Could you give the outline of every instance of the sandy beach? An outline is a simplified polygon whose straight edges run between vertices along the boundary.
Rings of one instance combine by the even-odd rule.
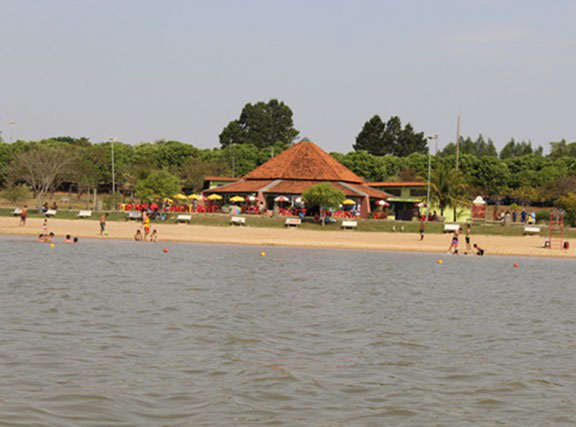
[[[165,241],[266,246],[274,245],[283,246],[375,250],[431,252],[446,253],[451,239],[450,234],[428,234],[423,241],[419,241],[419,235],[415,233],[389,233],[346,231],[321,231],[298,229],[293,228],[289,229],[199,226],[182,224],[154,224],[153,228],[158,230],[160,242]],[[569,250],[551,250],[543,247],[544,238],[536,236],[511,237],[505,236],[472,235],[472,242],[485,249],[488,255],[503,255],[561,257],[576,257],[576,250],[573,245]],[[83,220],[49,219],[49,231],[54,232],[56,236],[55,242],[61,241],[67,233],[80,238],[131,239],[141,223],[127,222],[107,222],[108,236],[99,236],[99,221]],[[18,227],[19,218],[1,217],[0,222],[0,234],[37,236],[42,230],[42,219],[29,218],[26,227]],[[461,253],[465,248],[464,237],[462,235],[460,246]]]

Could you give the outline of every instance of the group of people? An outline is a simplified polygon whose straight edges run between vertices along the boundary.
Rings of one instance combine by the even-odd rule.
[[[518,222],[518,218],[521,224],[536,224],[536,213],[533,211],[529,213],[524,209],[520,212],[520,219],[518,217],[518,213],[515,209],[511,212],[508,210],[498,212],[496,208],[494,211],[493,219],[497,221],[501,221],[505,223],[509,223],[510,219],[514,223]]]
[[[57,203],[54,200],[52,207],[49,207],[49,206],[48,202],[44,202],[41,209],[41,213],[43,214],[47,212],[47,211],[51,209],[57,211],[58,209]]]
[[[142,231],[139,227],[134,236],[134,241],[143,241],[156,242],[158,238],[158,234],[155,228],[151,233],[150,216],[146,212],[142,212]]]
[[[56,235],[52,232],[48,232],[48,219],[44,219],[42,226],[42,231],[38,237],[38,242],[43,243],[52,243]],[[73,243],[78,243],[78,237],[73,237],[68,233],[65,237],[64,243],[68,244]]]
[[[475,254],[479,256],[483,256],[485,252],[483,248],[479,247],[475,242],[471,247],[471,224],[468,223],[466,226],[465,239],[466,247],[466,251],[463,253],[466,255],[474,250]],[[453,232],[451,243],[448,252],[458,256],[459,253],[458,247],[459,245],[459,237],[462,232],[462,227],[460,227]]]

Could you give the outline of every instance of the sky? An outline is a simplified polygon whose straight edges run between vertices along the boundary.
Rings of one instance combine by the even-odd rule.
[[[0,0],[0,127],[4,140],[33,140],[57,136],[89,137],[95,143],[114,137],[131,144],[162,139],[183,141],[205,149],[219,146],[218,135],[230,121],[238,118],[244,104],[277,98],[292,108],[296,129],[327,151],[349,152],[364,123],[377,113],[385,120],[394,114],[428,135],[437,134],[440,148],[455,139],[457,116],[461,115],[461,135],[491,137],[499,149],[512,137],[548,147],[548,141],[576,139],[576,0],[204,0]]]

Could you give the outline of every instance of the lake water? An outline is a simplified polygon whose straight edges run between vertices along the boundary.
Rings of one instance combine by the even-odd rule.
[[[103,426],[226,426],[263,425],[286,426],[531,426],[576,424],[576,288],[573,260],[442,256],[444,264],[436,264],[439,255],[266,247],[267,257],[260,257],[261,247],[194,245],[190,244],[83,241],[77,245],[56,244],[55,248],[14,237],[0,237],[0,425]]]

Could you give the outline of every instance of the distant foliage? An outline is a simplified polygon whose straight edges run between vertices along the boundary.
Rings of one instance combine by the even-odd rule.
[[[230,122],[223,130],[219,137],[220,143],[223,148],[233,144],[252,144],[259,148],[263,148],[272,146],[278,143],[289,144],[295,140],[299,133],[294,127],[292,110],[285,104],[275,99],[271,99],[268,103],[260,102],[253,104],[249,103],[245,105],[238,119]]]
[[[22,185],[11,185],[6,187],[2,193],[2,197],[10,202],[15,203],[19,203],[24,201],[29,198],[29,190],[26,186]]]
[[[170,198],[177,194],[181,191],[180,181],[179,178],[165,170],[161,170],[152,173],[146,178],[138,182],[136,186],[136,196],[143,200],[150,201],[166,198]]]
[[[565,212],[565,221],[572,226],[576,226],[576,193],[570,193],[561,197],[556,201],[555,205],[559,208],[563,209]]]
[[[388,155],[392,155],[400,157],[404,157],[414,153],[427,153],[428,151],[426,140],[422,132],[416,133],[409,122],[403,129],[400,118],[396,116],[391,117],[385,124],[379,116],[375,115],[365,123],[362,129],[356,138],[356,142],[353,147],[355,151],[364,150],[370,154],[379,156]]]

